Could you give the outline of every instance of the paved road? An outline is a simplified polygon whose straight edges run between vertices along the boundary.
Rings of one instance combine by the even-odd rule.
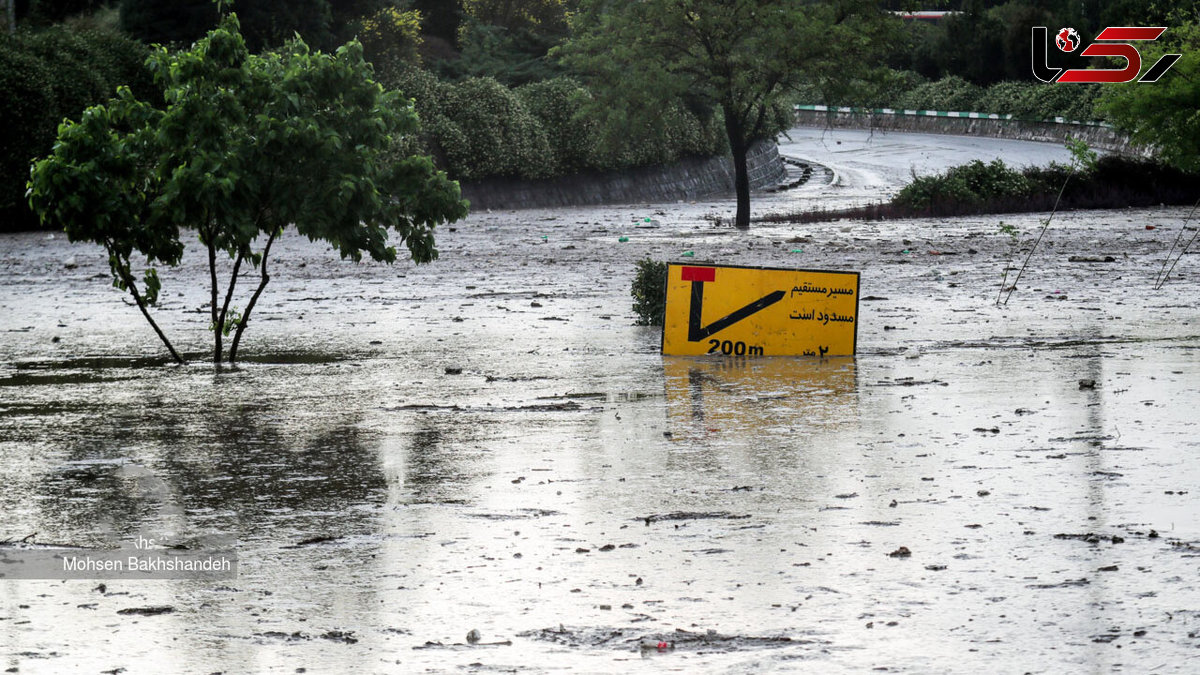
[[[780,139],[780,153],[785,156],[824,165],[833,171],[832,182],[816,180],[800,189],[763,201],[764,208],[784,207],[799,199],[829,208],[884,199],[911,181],[914,175],[927,175],[978,159],[987,162],[1000,158],[1010,166],[1019,167],[1069,161],[1070,153],[1060,144],[969,136],[925,134],[918,133],[808,128],[794,128]]]

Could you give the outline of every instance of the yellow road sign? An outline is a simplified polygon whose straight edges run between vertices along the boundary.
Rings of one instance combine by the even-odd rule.
[[[662,340],[662,353],[673,355],[719,354],[745,356],[803,355],[824,356],[854,355],[856,347],[859,287],[859,273],[812,270],[798,270],[672,263],[668,265],[665,317]]]

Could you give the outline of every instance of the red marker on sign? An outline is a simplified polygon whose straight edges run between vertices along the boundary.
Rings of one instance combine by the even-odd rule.
[[[685,266],[681,268],[682,281],[711,282],[715,281],[715,273],[716,269],[712,267],[691,267]]]

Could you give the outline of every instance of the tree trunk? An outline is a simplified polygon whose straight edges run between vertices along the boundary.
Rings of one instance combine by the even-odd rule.
[[[234,264],[232,272],[223,303],[219,313],[218,328],[217,330],[223,337],[229,309],[236,285],[241,264],[244,259],[247,250],[243,248],[239,253]],[[221,348],[221,342],[218,337],[217,348],[219,352]]]
[[[261,259],[260,276],[260,282],[240,318],[231,345],[229,359],[230,364],[235,363],[238,349],[243,332],[250,318],[252,311],[270,279],[267,267],[270,248],[280,231],[276,229],[269,237],[264,247]]]
[[[122,267],[119,271],[122,281],[133,297],[138,308],[166,347],[177,364],[184,365],[185,361],[178,353],[148,311],[145,301],[137,290],[134,280],[126,267]],[[109,248],[110,256],[115,256],[111,248]]]
[[[750,190],[747,163],[747,148],[743,145],[733,148],[733,159],[735,171],[735,186],[737,202],[735,224],[736,229],[749,230],[750,222]]]
[[[736,215],[734,224],[736,228],[744,230],[749,229],[750,215],[750,190],[747,163],[749,144],[746,139],[746,130],[738,120],[734,107],[723,104],[722,109],[724,116],[725,125],[735,170],[735,187],[737,204]]]
[[[206,242],[208,250],[208,261],[210,273],[210,293],[211,313],[214,338],[214,346],[213,363],[219,365],[222,360],[222,327],[219,323],[218,296],[218,284],[216,268],[216,250],[210,236]]]

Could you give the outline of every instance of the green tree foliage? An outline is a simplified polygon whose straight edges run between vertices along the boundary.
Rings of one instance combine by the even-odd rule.
[[[603,0],[586,0],[573,20],[574,36],[562,50],[569,64],[583,74],[595,93],[598,105],[632,121],[655,117],[671,102],[681,102],[706,116],[721,114],[734,165],[737,196],[736,227],[749,227],[750,199],[746,155],[753,141],[778,133],[776,110],[790,90],[803,83],[812,83],[832,95],[850,85],[856,75],[878,61],[892,39],[896,21],[883,13],[873,1],[848,0],[814,3],[791,0],[646,0],[642,2],[614,3]]]
[[[463,11],[466,16],[485,24],[498,26],[511,30],[526,28],[537,28],[545,32],[554,32],[563,33],[566,28],[566,19],[569,8],[568,3],[563,0],[462,0]]]
[[[888,60],[889,65],[900,70],[912,70],[931,80],[957,75],[976,85],[986,86],[1005,80],[1030,81],[1030,27],[1046,26],[1052,33],[1060,27],[1074,27],[1087,43],[1107,26],[1175,26],[1187,21],[1186,16],[1196,16],[1199,0],[1053,0],[1036,2],[1032,0],[965,0],[960,2],[924,3],[930,9],[932,4],[956,12],[937,22],[906,21],[904,48],[895,50]],[[1046,54],[1050,66],[1057,68],[1081,68],[1079,54],[1065,54],[1051,47]],[[892,2],[893,9],[901,9],[899,2]]]
[[[374,65],[377,73],[391,71],[420,63],[419,49],[422,41],[420,30],[422,19],[420,12],[416,10],[402,10],[396,7],[385,7],[356,21],[357,38],[363,46],[365,58]]]
[[[536,119],[527,111],[511,90],[490,78],[472,78],[444,91],[443,111],[458,129],[464,142],[444,146],[448,161],[459,168],[459,175],[467,180],[493,176],[502,177],[540,178],[551,175],[546,159],[550,153],[549,147]]]
[[[564,74],[564,68],[548,56],[550,50],[564,41],[568,35],[567,17],[572,4],[561,0],[463,0],[460,18],[456,17],[456,31],[451,40],[459,49],[453,58],[432,59],[431,66],[444,79],[457,80],[473,77],[490,77],[508,86],[516,86],[558,77]],[[428,30],[445,30],[431,25]]]
[[[187,45],[202,36],[217,23],[219,16],[215,4],[210,0],[120,0],[120,24],[123,31],[135,38],[147,43]]]
[[[581,103],[588,94],[579,83],[568,78],[557,78],[526,85],[517,89],[515,93],[527,111],[539,122],[546,137],[549,155],[546,159],[551,175],[566,175],[580,173],[596,167],[595,147],[597,126],[595,121],[578,114]]]
[[[975,111],[983,89],[958,76],[949,76],[940,80],[921,84],[899,97],[897,107],[909,109],[927,110]]]
[[[1107,85],[1099,106],[1110,122],[1129,133],[1135,142],[1154,147],[1161,158],[1177,167],[1191,171],[1200,170],[1200,21],[1198,16],[1190,23],[1169,29],[1160,40],[1150,45],[1139,45],[1145,67],[1155,62],[1165,53],[1179,53],[1183,56],[1160,80],[1152,84],[1136,83]]]
[[[509,86],[517,86],[561,76],[565,72],[561,65],[549,57],[550,50],[565,40],[565,31],[543,31],[540,26],[529,25],[512,28],[490,24],[468,17],[460,29],[458,40],[461,52],[457,59],[436,63],[437,72],[445,78],[455,80],[470,77],[490,77]]]
[[[977,84],[985,85],[1002,79],[1004,75],[1002,38],[1004,26],[986,10],[981,0],[968,0],[964,5],[962,13],[949,16],[945,21],[945,32],[941,49],[941,65],[944,73],[960,77]]]
[[[33,21],[40,23],[53,23],[61,21],[69,17],[97,10],[105,4],[104,0],[33,0],[29,6],[29,13]]]
[[[108,251],[115,285],[131,293],[146,318],[160,288],[156,266],[177,264],[184,251],[178,234],[184,229],[196,232],[208,258],[214,362],[223,359],[223,338],[233,334],[228,359],[235,362],[240,339],[269,280],[268,265],[271,248],[285,227],[292,226],[303,236],[328,242],[345,258],[393,262],[398,254],[387,238],[392,229],[417,263],[435,259],[433,227],[466,215],[457,185],[435,170],[429,158],[402,153],[404,138],[417,133],[417,117],[408,103],[376,84],[356,42],[332,54],[310,51],[303,41],[294,39],[277,52],[255,57],[249,52],[233,14],[191,48],[174,54],[160,48],[150,62],[165,95],[165,106],[158,108],[135,98],[126,87],[109,103],[87,109],[80,122],[63,122],[52,155],[36,163],[29,182],[30,205],[45,222],[64,227],[71,240],[98,243]],[[231,304],[244,265],[258,270],[258,283],[240,312]],[[219,282],[221,253],[232,261],[224,289]],[[148,260],[140,289],[133,270],[134,258]],[[155,329],[176,360],[182,360],[156,325]]]
[[[331,31],[335,40],[340,44],[358,37],[359,22],[364,18],[372,16],[385,9],[394,8],[398,11],[406,11],[404,5],[412,3],[398,2],[394,0],[326,0],[329,10]],[[240,11],[239,5],[235,4],[233,9]]]
[[[594,113],[592,93],[571,78],[557,78],[509,90],[489,78],[474,78],[458,82],[444,82],[426,70],[408,68],[396,73],[384,73],[384,84],[412,96],[423,127],[421,145],[451,177],[465,181],[498,177],[542,178],[586,171],[607,171],[639,166],[670,163],[689,156],[714,156],[727,149],[717,116],[702,118],[678,101],[665,105],[639,135],[626,136],[615,134]]]
[[[77,118],[84,108],[112,96],[119,84],[127,84],[141,95],[151,97],[154,87],[144,63],[148,50],[140,44],[111,31],[76,31],[61,26],[35,32],[20,31],[14,36],[0,35],[0,115],[5,129],[0,134],[0,229],[17,229],[34,226],[36,220],[24,200],[24,186],[32,159],[49,151],[53,143],[58,122],[68,116]]]
[[[329,0],[255,0],[237,4],[243,26],[244,37],[251,51],[255,52],[282,44],[298,32],[308,43],[324,48],[333,46],[336,31],[332,23],[333,19]],[[202,36],[219,21],[217,5],[211,0],[121,0],[120,19],[122,29],[136,38],[148,43],[181,45],[186,46]]]
[[[462,0],[413,0],[412,7],[424,17],[423,29],[425,34],[443,41],[448,44],[453,45],[456,41],[462,14]]]

